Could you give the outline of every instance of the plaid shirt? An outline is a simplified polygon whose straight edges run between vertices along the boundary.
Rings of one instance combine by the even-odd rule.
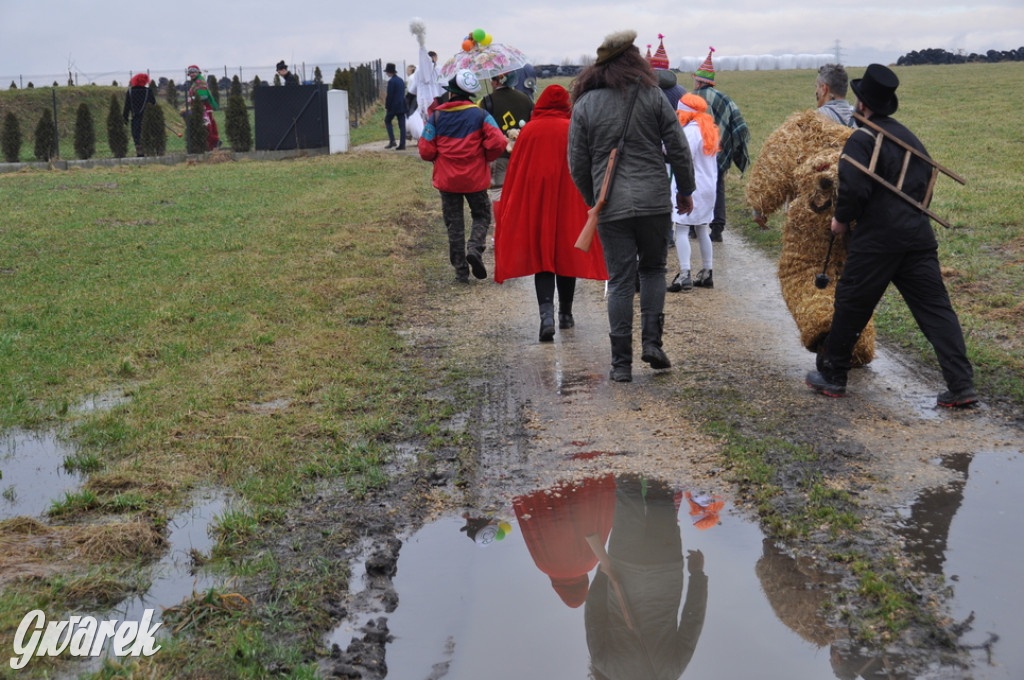
[[[707,101],[709,110],[721,129],[721,150],[718,155],[719,174],[724,175],[734,162],[741,173],[746,170],[750,162],[747,146],[750,137],[749,130],[737,106],[728,96],[708,84],[693,91]]]

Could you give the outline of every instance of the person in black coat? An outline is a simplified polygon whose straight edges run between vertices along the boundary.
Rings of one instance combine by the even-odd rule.
[[[282,60],[276,64],[276,71],[281,78],[284,86],[296,86],[300,84],[298,76],[295,74],[290,72],[286,63]]]
[[[123,117],[126,125],[131,117],[131,131],[137,155],[142,157],[143,153],[140,148],[140,143],[143,117],[147,104],[156,104],[155,98],[149,86],[150,77],[144,73],[139,73],[131,78],[129,88],[126,94],[123,110]]]
[[[806,383],[818,393],[832,397],[845,397],[853,347],[889,284],[894,283],[928,341],[933,345],[948,390],[938,395],[937,404],[943,407],[966,407],[978,401],[961,327],[943,282],[937,254],[937,241],[927,214],[852,164],[847,158],[869,168],[878,132],[861,126],[847,139],[839,165],[839,189],[831,230],[836,236],[849,232],[848,256],[836,288],[833,320],[822,352],[818,355],[817,370],[807,373]],[[851,86],[857,96],[857,112],[888,134],[927,156],[926,148],[911,131],[890,116],[897,110],[898,77],[888,68],[879,64],[869,65],[862,79],[852,80]],[[912,156],[904,171],[905,148],[888,138],[882,143],[874,173],[896,187],[903,172],[902,191],[920,204],[927,197],[933,166],[923,158]]]
[[[398,76],[395,64],[389,62],[385,68],[385,74],[389,76],[386,93],[385,106],[385,124],[389,139],[389,143],[386,148],[394,148],[399,151],[405,149],[406,133],[406,122],[405,84],[402,78]],[[398,123],[399,141],[396,148],[396,140],[392,123],[396,118]]]

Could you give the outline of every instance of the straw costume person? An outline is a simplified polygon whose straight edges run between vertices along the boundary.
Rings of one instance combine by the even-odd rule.
[[[803,346],[813,352],[821,351],[832,322],[835,286],[846,258],[846,238],[831,238],[830,227],[838,184],[838,161],[843,145],[854,130],[829,120],[812,109],[793,114],[766,139],[757,162],[753,166],[746,188],[746,200],[754,210],[755,220],[765,228],[767,216],[787,205],[782,235],[782,249],[778,264],[778,274],[783,297],[797,325]],[[869,322],[853,349],[853,365],[865,365],[874,358],[875,331],[873,322]],[[819,273],[828,276],[828,284],[822,289],[815,284]]]

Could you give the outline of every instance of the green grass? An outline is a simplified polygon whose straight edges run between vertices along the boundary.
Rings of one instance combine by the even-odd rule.
[[[66,419],[82,452],[67,464],[90,474],[87,486],[56,501],[50,514],[61,523],[125,514],[168,517],[196,486],[218,485],[233,488],[245,505],[218,519],[212,569],[244,574],[263,541],[282,524],[287,509],[325,483],[358,499],[389,483],[386,469],[394,443],[422,438],[430,443],[459,436],[437,431],[436,417],[453,411],[447,397],[428,397],[447,379],[443,363],[424,364],[402,339],[403,320],[445,268],[436,194],[430,185],[430,165],[412,157],[350,154],[285,161],[131,167],[60,172],[32,171],[0,175],[0,199],[6,204],[0,242],[0,427],[43,425]],[[237,662],[227,655],[218,663],[239,668],[220,677],[245,676],[243,657],[294,666],[295,656],[310,655],[317,638],[302,631],[296,645],[275,642],[278,627],[304,629],[315,598],[338,589],[339,568],[279,576],[276,606],[243,616],[258,623],[253,639],[237,640],[237,625],[211,623],[211,638],[240,648]],[[75,608],[58,582],[44,576],[20,594],[53,614]],[[84,413],[68,408],[84,395],[126,390],[130,401],[106,411]],[[76,562],[58,551],[53,558],[74,571]],[[209,652],[187,647],[199,665]],[[14,630],[2,619],[0,637]]]

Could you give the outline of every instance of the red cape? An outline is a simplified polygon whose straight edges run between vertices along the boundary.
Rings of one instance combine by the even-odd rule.
[[[586,540],[587,535],[598,534],[602,543],[606,542],[612,527],[615,505],[615,480],[613,475],[608,474],[598,478],[588,478],[580,482],[560,482],[551,488],[536,491],[513,499],[513,507],[527,547],[537,567],[550,578],[552,586],[562,600],[570,607],[578,607],[585,601],[589,587],[589,572],[599,562]]]
[[[553,272],[563,276],[602,280],[608,280],[601,244],[596,236],[589,252],[585,253],[573,247],[587,218],[588,208],[572,180],[568,167],[567,152],[570,111],[568,92],[560,86],[550,85],[541,93],[529,122],[523,128],[514,144],[502,190],[502,196],[495,208],[495,263],[494,280],[499,283],[507,279],[531,275],[541,272]]]

